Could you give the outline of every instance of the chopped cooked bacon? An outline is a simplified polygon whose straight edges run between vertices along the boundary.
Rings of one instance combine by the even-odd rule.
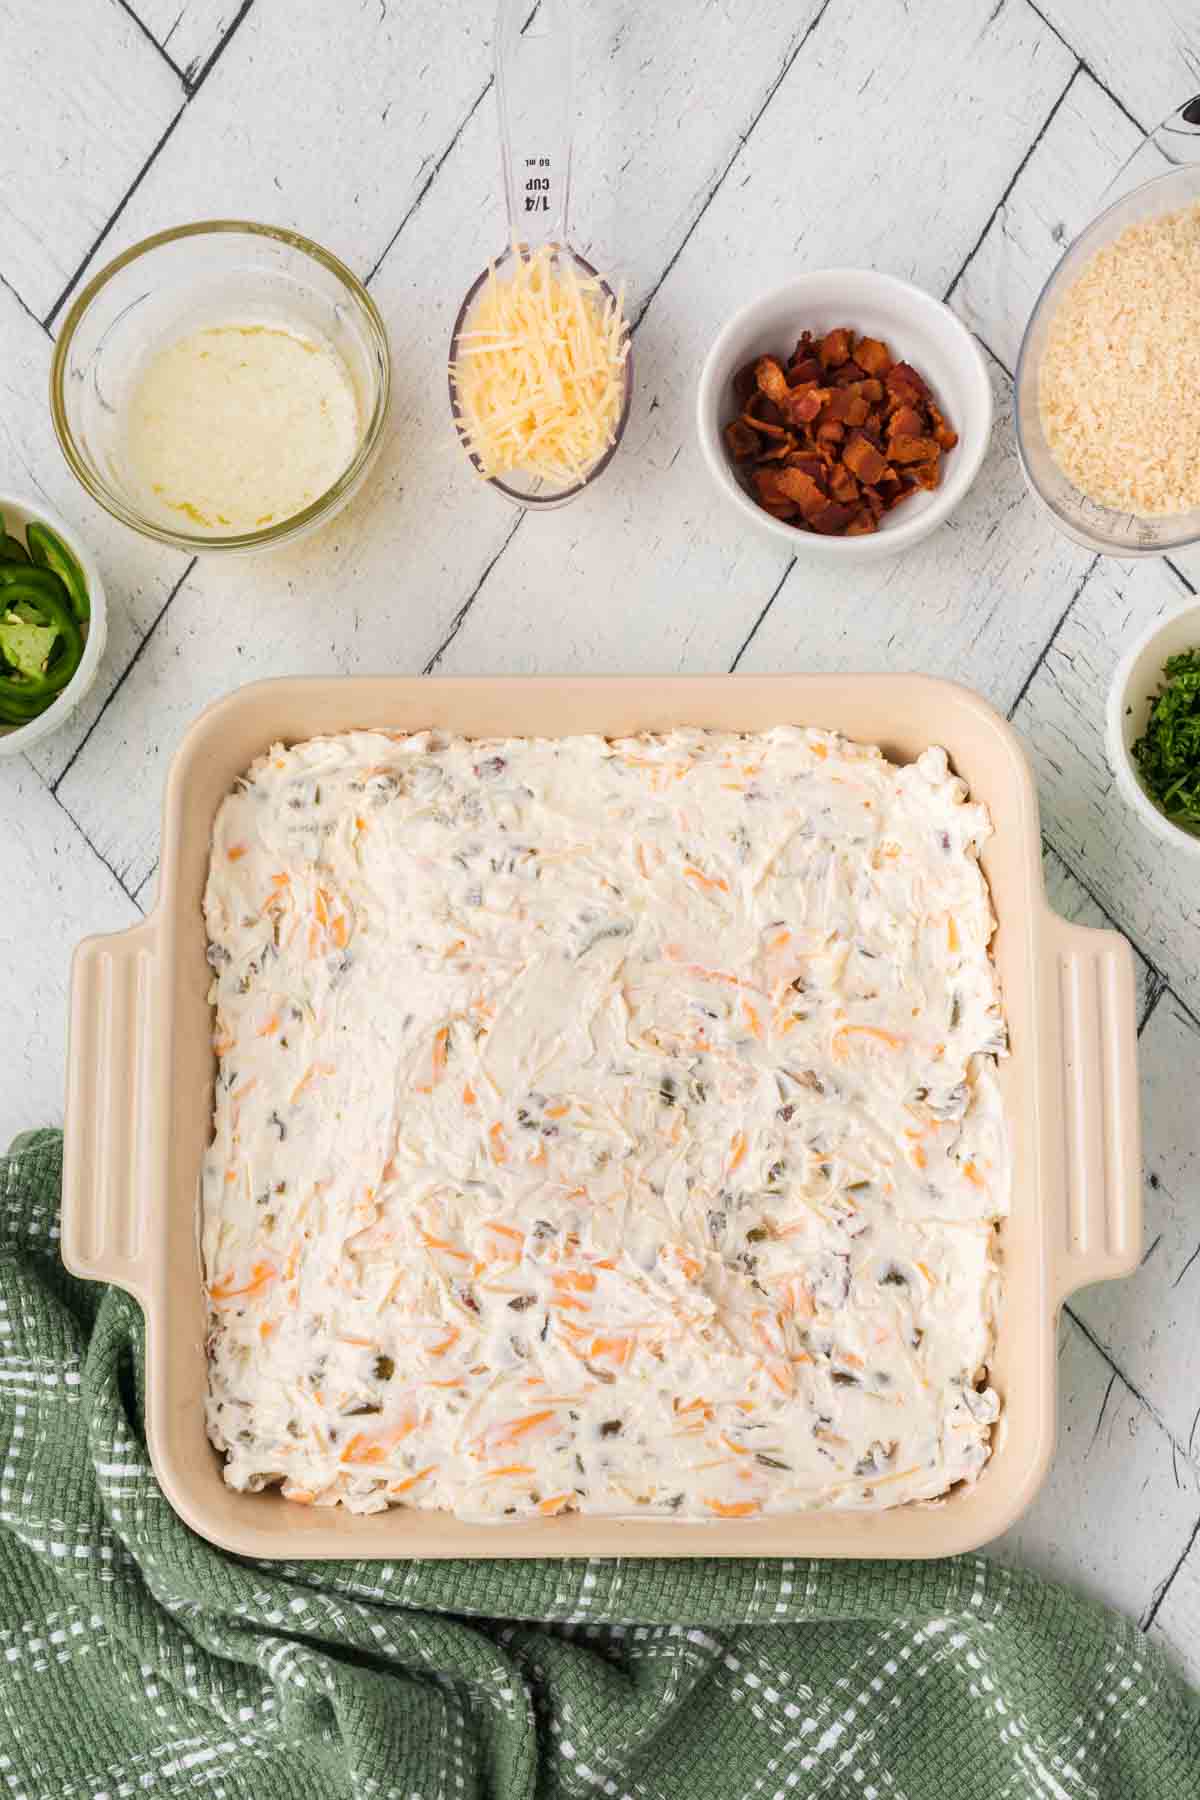
[[[735,372],[732,383],[735,397],[740,408],[744,411],[757,390],[756,374],[756,363],[748,363]]]
[[[904,405],[899,407],[892,414],[887,423],[887,433],[890,440],[899,435],[908,436],[920,436],[923,431],[923,422],[920,412],[914,407]]]
[[[789,433],[781,418],[777,414],[774,420],[762,417],[756,412],[747,411],[742,417],[744,422],[764,437],[779,439],[789,437]]]
[[[762,357],[757,363],[755,373],[758,388],[771,402],[782,410],[786,406],[789,395],[789,388],[785,373],[779,362],[770,357]]]
[[[835,368],[845,363],[851,356],[852,331],[848,328],[837,328],[827,333],[821,340],[817,350],[823,368]]]
[[[831,501],[808,519],[812,529],[822,535],[842,535],[857,511],[854,507]]]
[[[890,438],[888,454],[893,462],[902,465],[936,460],[941,453],[935,440],[926,437],[898,434]]]
[[[855,503],[859,497],[859,484],[844,461],[836,466],[829,476],[829,490],[831,498],[842,503]]]
[[[757,433],[743,418],[732,420],[725,428],[725,438],[730,451],[736,461],[744,461],[756,455],[759,450],[759,438]]]
[[[745,410],[750,417],[780,428],[785,423],[784,414],[764,392],[756,390]]]
[[[851,435],[844,452],[843,460],[854,475],[861,481],[868,484],[878,484],[887,469],[886,460],[860,430]]]
[[[869,375],[881,376],[892,366],[892,359],[887,345],[880,340],[868,337],[861,337],[854,349],[854,358]]]
[[[931,399],[928,403],[928,409],[932,425],[932,434],[943,452],[954,449],[958,441],[958,434],[946,424],[944,417]]]
[[[909,466],[905,474],[916,474],[918,485],[923,489],[931,491],[937,487],[939,480],[939,462],[936,458],[929,461]]]
[[[867,401],[850,388],[839,388],[832,392],[822,411],[821,424],[833,419],[854,426],[863,425],[871,411]]]
[[[795,389],[789,394],[788,415],[795,425],[806,425],[815,420],[830,396],[830,390],[814,384]]]
[[[753,473],[752,479],[758,498],[763,505],[779,504],[785,497],[780,494],[778,487],[778,479],[779,473],[778,469],[759,467]]]
[[[823,480],[827,473],[825,462],[818,454],[793,451],[788,456],[788,466],[802,470],[813,479],[819,481]]]
[[[738,369],[731,384],[741,412],[723,428],[727,449],[761,507],[773,517],[823,535],[857,536],[874,532],[885,514],[912,494],[938,486],[942,455],[954,448],[959,439],[938,408],[923,376],[907,362],[892,363],[890,347],[880,339],[856,336],[851,327],[837,327],[819,338],[804,330],[788,361],[766,354]]]
[[[818,514],[826,505],[828,498],[816,480],[802,469],[787,467],[779,471],[776,479],[779,495],[795,503],[806,516]]]
[[[930,391],[922,376],[907,363],[897,362],[889,369],[884,378],[888,394],[899,402],[914,405],[926,404],[930,397]]]

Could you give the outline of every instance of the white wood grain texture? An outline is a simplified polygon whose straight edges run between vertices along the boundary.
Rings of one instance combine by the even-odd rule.
[[[1200,1204],[1200,1122],[1196,1102],[1200,1087],[1200,1028],[1166,995],[1141,1034],[1140,1059],[1145,1146],[1144,1261],[1134,1276],[1119,1283],[1101,1284],[1077,1294],[1071,1305],[1107,1352],[1154,1407],[1180,1445],[1200,1469]]]
[[[114,247],[181,217],[234,213],[289,224],[327,243],[363,274],[375,265],[490,78],[492,7],[366,6],[331,8],[322,0],[257,0],[220,58],[218,79],[207,81],[118,223]],[[756,0],[737,6],[688,7],[670,20],[629,0],[578,11],[580,80],[573,182],[576,243],[585,253],[617,257],[636,288],[659,278],[666,246],[676,246],[818,7],[816,0],[783,10]],[[445,265],[424,267],[420,303],[454,314],[462,289],[506,237],[493,97],[484,99],[473,167],[447,170],[423,202],[463,232],[476,265],[459,281]],[[711,111],[706,93],[713,68],[723,70],[720,110]],[[208,26],[234,8],[226,1],[199,9]],[[175,12],[179,0],[161,0],[161,13]]]
[[[256,0],[126,208],[105,247],[106,255],[184,218],[243,217],[296,228],[336,252],[361,276],[373,267],[490,77],[490,8],[329,4],[326,0]]]
[[[1068,1316],[1060,1324],[1058,1363],[1058,1423],[1056,1456],[1045,1483],[1024,1519],[984,1552],[1000,1561],[1025,1567],[1139,1618],[1147,1612],[1157,1585],[1182,1554],[1200,1510],[1200,1473],[1172,1451],[1170,1439]]]
[[[46,314],[122,198],[183,101],[182,85],[127,15],[110,0],[37,0],[8,21],[0,72],[0,273],[38,317]]]
[[[1200,89],[1200,14],[1190,0],[1157,0],[1131,8],[1125,0],[1038,0],[1040,10],[1129,110],[1146,131],[1152,131],[1168,113],[1182,105]]]
[[[572,164],[571,241],[590,261],[625,278],[630,306],[635,315],[685,237],[784,69],[792,63],[821,7],[821,0],[798,0],[784,9],[768,0],[725,0],[713,5],[653,8],[637,0],[607,0],[603,6],[575,6],[577,123]],[[485,154],[484,178],[499,184],[494,138]],[[500,249],[505,229],[496,185],[496,249]],[[719,103],[715,103],[713,77],[720,70]],[[485,105],[490,127],[495,112],[490,95]]]
[[[1102,558],[1093,569],[1014,717],[1032,752],[1038,776],[1044,830],[1071,868],[1097,883],[1105,906],[1150,962],[1165,973],[1185,1003],[1200,1011],[1200,967],[1196,955],[1200,900],[1193,860],[1156,837],[1117,793],[1104,748],[1104,706],[1116,663],[1131,638],[1161,612],[1173,610],[1191,596],[1167,563],[1154,559],[1129,565]]]
[[[0,341],[5,349],[0,361],[0,483],[36,503],[40,497],[78,530],[94,553],[104,579],[109,611],[107,650],[94,688],[63,728],[34,748],[30,758],[48,782],[54,780],[73,755],[188,562],[183,555],[154,546],[122,527],[86,495],[68,470],[55,440],[45,399],[52,344],[44,332],[23,312],[13,297],[0,286]]]
[[[241,7],[241,0],[131,0],[132,9],[149,32],[189,81],[197,76],[236,19]],[[258,5],[278,5],[278,0],[255,0]]]
[[[1200,1551],[1195,1540],[1162,1598],[1159,1610],[1149,1630],[1150,1639],[1167,1652],[1177,1668],[1195,1689],[1200,1689]]]
[[[1044,853],[1043,866],[1048,903],[1055,912],[1070,922],[1098,929],[1113,929],[1113,922],[1054,850],[1048,848]],[[1137,1016],[1139,1021],[1144,1017],[1156,988],[1155,979],[1147,963],[1135,950],[1134,954]]]
[[[4,996],[0,1014],[0,1037],[7,1073],[0,1087],[0,1149],[19,1131],[34,1124],[61,1122],[69,960],[77,942],[89,932],[123,929],[141,915],[98,860],[38,776],[21,758],[0,762],[0,816],[4,821],[0,867],[3,871],[4,904],[0,909],[0,967]]]
[[[1085,71],[1080,71],[997,215],[953,294],[952,306],[1012,372],[1015,368],[1022,334],[1039,293],[1066,248],[1095,215],[1105,189],[1142,140],[1133,123]]]
[[[1007,7],[991,19],[983,5],[960,8],[950,38],[933,8],[906,15],[844,0],[824,13],[676,263],[636,339],[637,393],[622,453],[593,493],[561,513],[526,521],[489,579],[442,666],[458,670],[587,667],[655,669],[727,667],[788,565],[788,553],[753,535],[712,488],[695,445],[692,411],[696,374],[715,332],[741,303],[802,267],[840,263],[887,267],[941,293],[975,241],[1027,143],[1071,75],[1071,59],[1031,13]],[[930,639],[945,670],[964,644],[974,644],[979,668],[1011,678],[1011,699],[1051,628],[1050,600],[1078,557],[1030,513],[1006,529],[1008,510],[1020,501],[1020,480],[1002,420],[990,465],[958,520],[903,561],[847,570],[798,561],[746,666],[919,666]],[[825,128],[849,86],[856,91],[854,187],[872,200],[860,207],[814,205],[796,194],[796,159],[803,156],[805,195],[843,194],[849,160],[843,133]],[[906,131],[928,148],[929,164],[915,190],[894,144],[894,105],[899,91],[906,93]],[[979,141],[979,84],[986,81],[996,129]],[[941,571],[936,599],[922,590]]]

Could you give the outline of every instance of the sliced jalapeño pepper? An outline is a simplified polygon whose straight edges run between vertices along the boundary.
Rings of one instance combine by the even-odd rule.
[[[42,667],[21,669],[5,656],[0,664],[0,720],[12,724],[23,723],[41,714],[71,679],[79,665],[83,647],[82,636],[63,582],[50,570],[27,564],[0,563],[0,657],[4,651],[5,626],[55,632]]]
[[[27,723],[44,712],[57,696],[53,694],[44,694],[37,698],[29,698],[14,691],[11,695],[4,691],[6,686],[16,689],[14,684],[0,677],[0,724],[15,726]]]
[[[90,603],[86,580],[81,567],[76,558],[54,531],[42,523],[33,520],[26,528],[26,537],[31,558],[34,564],[49,570],[58,576],[67,592],[72,610],[77,621],[84,622],[90,618]]]

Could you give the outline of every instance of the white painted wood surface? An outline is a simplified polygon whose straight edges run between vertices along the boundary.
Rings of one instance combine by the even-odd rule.
[[[37,318],[48,315],[183,103],[182,85],[132,19],[111,0],[7,0],[0,17],[4,22],[4,52],[0,61],[0,233],[2,272]]]
[[[242,0],[140,0],[135,15],[150,37],[189,85],[194,85],[203,74],[206,63],[217,51],[243,11]]]
[[[0,94],[9,124],[0,143],[0,485],[46,495],[94,544],[110,593],[110,646],[99,685],[75,721],[26,760],[0,763],[0,1035],[10,1076],[0,1088],[0,1136],[60,1114],[67,958],[79,936],[128,924],[152,900],[162,773],[178,735],[205,701],[256,674],[304,671],[925,668],[966,679],[1015,716],[1039,773],[1050,900],[1067,917],[1123,929],[1137,950],[1146,1144],[1147,1260],[1134,1279],[1077,1295],[1061,1327],[1060,1452],[1045,1493],[996,1554],[1016,1558],[1126,1609],[1200,1679],[1200,969],[1196,872],[1151,841],[1114,794],[1100,737],[1104,688],[1129,635],[1200,582],[1200,552],[1137,567],[1097,562],[1056,535],[1026,495],[1013,449],[1009,381],[1025,316],[1055,260],[1148,127],[1200,88],[1200,17],[1180,0],[1143,0],[1135,22],[1120,0],[817,0],[679,0],[668,9],[617,0],[582,8],[574,235],[581,248],[628,276],[636,327],[636,403],[621,456],[588,499],[547,518],[523,519],[474,486],[449,434],[443,378],[447,337],[461,291],[503,239],[490,63],[491,2],[330,5],[304,0],[0,0]],[[391,332],[396,393],[388,441],[372,480],[349,513],[309,542],[260,561],[191,561],[128,535],[86,500],[57,456],[44,401],[54,333],[70,289],[137,236],[185,217],[258,215],[318,236],[369,278]],[[983,475],[950,525],[903,560],[850,576],[751,539],[710,490],[693,442],[692,399],[700,358],[730,309],[795,269],[841,262],[888,268],[948,297],[991,353],[998,427]]]

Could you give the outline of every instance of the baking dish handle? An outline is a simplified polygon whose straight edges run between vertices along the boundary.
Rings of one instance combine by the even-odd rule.
[[[62,1249],[64,1262],[75,1275],[116,1284],[145,1303],[149,1274],[146,1207],[157,1149],[151,1088],[159,1058],[155,998],[161,971],[157,956],[157,921],[153,918],[125,932],[86,939],[76,949],[72,967],[63,1180]]]
[[[1060,1102],[1050,1109],[1042,1127],[1052,1173],[1048,1191],[1060,1199],[1054,1224],[1052,1266],[1056,1305],[1082,1286],[1132,1273],[1139,1261],[1141,1244],[1141,1172],[1134,967],[1130,947],[1117,933],[1072,925],[1050,914],[1044,965],[1048,1003],[1044,1009],[1049,1068],[1058,1071]]]

